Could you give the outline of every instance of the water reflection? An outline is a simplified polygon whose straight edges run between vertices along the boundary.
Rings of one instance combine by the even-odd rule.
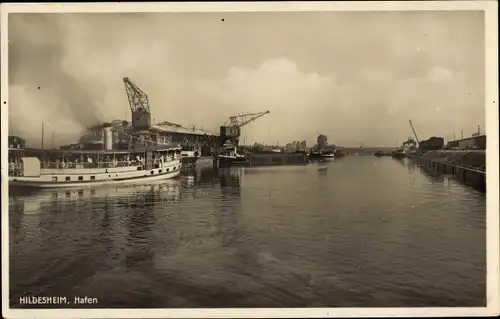
[[[217,175],[219,178],[221,187],[221,191],[223,195],[234,196],[241,196],[241,178],[243,174],[243,168],[225,168],[217,170]]]
[[[9,211],[13,212],[9,220],[10,224],[10,229],[15,235],[19,235],[23,230],[23,220],[25,208],[24,201],[21,199],[17,198],[13,198],[10,202],[9,207]]]
[[[27,293],[45,295],[96,295],[104,302],[98,307],[194,307],[401,306],[454,306],[481,305],[485,289],[484,199],[448,178],[442,184],[432,181],[409,161],[397,164],[390,158],[377,159],[367,156],[354,156],[347,160],[325,165],[255,168],[198,169],[182,173],[180,179],[154,184],[115,188],[54,191],[10,198],[11,304],[19,296]]]
[[[140,194],[131,200],[126,224],[128,229],[126,260],[126,265],[127,269],[140,268],[145,271],[152,267],[152,263],[154,259],[154,255],[151,244],[155,242],[155,236],[152,229],[156,221],[155,213],[155,208],[158,197],[157,190],[151,186],[150,190],[143,194]]]

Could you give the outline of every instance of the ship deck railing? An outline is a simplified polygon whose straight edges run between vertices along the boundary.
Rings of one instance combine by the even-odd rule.
[[[102,162],[104,161],[96,162],[69,162],[71,163],[65,162],[41,162],[41,169],[59,169],[63,170],[68,169],[85,169],[108,168],[119,168],[139,166],[143,164],[139,161],[135,160],[133,161],[116,161]]]
[[[45,175],[60,175],[83,174],[110,173],[130,172],[144,169],[145,163],[136,160],[132,161],[103,162],[91,163],[72,163],[50,162],[41,162],[40,172]],[[9,172],[8,175],[13,177],[22,176],[22,168],[19,164],[9,168]],[[164,164],[176,159],[180,160],[179,156],[167,158],[165,162],[157,161],[152,164],[153,168],[161,168]]]

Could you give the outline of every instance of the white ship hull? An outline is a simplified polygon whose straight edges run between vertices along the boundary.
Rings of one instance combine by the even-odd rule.
[[[86,187],[91,187],[107,185],[141,183],[175,178],[180,175],[182,163],[179,160],[170,162],[162,167],[145,170],[137,170],[137,167],[128,167],[126,171],[115,169],[109,169],[108,172],[101,170],[93,172],[78,172],[78,170],[66,170],[66,172],[47,174],[42,174],[36,177],[18,176],[9,176],[9,186],[15,187],[38,188],[63,188]]]

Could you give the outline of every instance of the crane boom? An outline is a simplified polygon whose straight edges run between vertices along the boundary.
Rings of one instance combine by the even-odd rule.
[[[128,77],[124,77],[123,80],[125,87],[132,115],[132,126],[134,129],[143,130],[151,128],[151,117],[150,108],[149,104],[148,97],[140,88],[130,81]]]
[[[251,122],[265,115],[270,113],[270,111],[263,111],[265,112],[251,113],[243,113],[234,115],[229,118],[224,125],[220,127],[221,136],[224,141],[228,139],[232,141],[233,144],[237,146],[239,142],[239,138],[241,134],[241,128]]]
[[[150,111],[149,103],[147,94],[142,91],[137,85],[130,81],[128,77],[124,77],[123,79],[130,107],[132,112],[140,111],[144,111],[149,113]]]
[[[412,124],[411,120],[409,120],[410,125],[414,134],[416,140],[419,145],[420,143],[418,137]]]
[[[231,116],[225,124],[226,125],[228,124],[233,127],[240,127],[240,128],[249,123],[271,112],[269,111],[263,111],[265,112],[251,113],[244,113],[238,114]]]

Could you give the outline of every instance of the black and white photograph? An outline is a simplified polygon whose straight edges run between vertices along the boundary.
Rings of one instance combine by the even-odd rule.
[[[498,5],[496,1],[291,2],[104,3],[1,4],[2,201],[2,309],[4,318],[116,318],[305,317],[499,315],[498,110]]]

